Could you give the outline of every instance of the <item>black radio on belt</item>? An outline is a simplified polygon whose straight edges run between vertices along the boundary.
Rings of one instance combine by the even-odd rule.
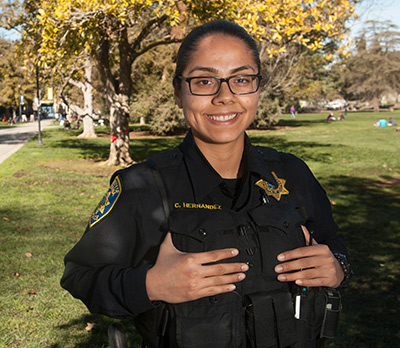
[[[324,316],[322,324],[321,332],[320,337],[325,338],[332,338],[335,336],[341,308],[341,299],[340,292],[335,289],[326,289],[326,299]]]

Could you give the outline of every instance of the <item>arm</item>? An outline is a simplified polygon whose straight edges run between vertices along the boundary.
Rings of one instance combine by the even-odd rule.
[[[84,302],[91,312],[99,313],[118,318],[129,317],[154,308],[153,301],[164,301],[174,303],[183,302],[234,290],[234,283],[245,278],[244,272],[249,268],[246,264],[232,263],[213,265],[211,263],[237,255],[237,249],[227,249],[194,254],[180,252],[174,246],[169,233],[162,243],[163,234],[160,229],[164,214],[160,207],[161,201],[156,199],[158,191],[152,192],[152,185],[140,183],[140,178],[135,179],[135,184],[145,188],[144,192],[140,198],[140,189],[134,190],[125,189],[107,216],[87,229],[81,240],[67,255],[65,259],[66,266],[61,285]],[[155,249],[154,255],[158,255],[156,259],[150,259],[146,254]],[[122,187],[125,183],[121,178]],[[140,211],[141,206],[146,212]],[[142,262],[145,258],[149,262]]]
[[[153,218],[150,225],[143,226],[143,220],[147,216],[140,209],[145,202],[140,197],[140,188],[133,189],[121,178],[121,192],[114,204],[107,214],[99,215],[104,216],[91,226],[89,225],[81,239],[65,257],[65,270],[60,284],[75,297],[81,299],[92,313],[99,313],[118,318],[133,316],[155,307],[149,299],[146,290],[146,274],[149,266],[141,261],[152,246],[160,242],[162,235],[159,229],[163,216],[159,214],[159,218]],[[103,213],[107,211],[108,200],[104,209]],[[146,207],[151,210],[151,206]],[[146,230],[147,234],[142,231]]]
[[[344,279],[344,273],[342,267],[334,255],[337,252],[347,255],[347,251],[344,245],[342,236],[337,233],[337,226],[333,219],[332,214],[331,206],[325,192],[304,162],[301,161],[293,156],[290,156],[286,163],[286,173],[290,173],[294,177],[287,181],[295,183],[291,189],[294,194],[294,199],[297,206],[305,207],[309,217],[303,229],[306,239],[310,240],[309,230],[312,232],[312,245],[285,252],[278,255],[278,260],[283,262],[277,266],[275,270],[278,274],[278,280],[283,281],[295,281],[298,285],[309,286],[315,286],[338,287]]]

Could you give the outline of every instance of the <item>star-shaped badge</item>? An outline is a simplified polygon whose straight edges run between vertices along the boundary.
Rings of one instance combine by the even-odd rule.
[[[265,191],[268,196],[272,196],[278,201],[280,201],[282,195],[289,195],[289,191],[285,188],[286,179],[278,178],[275,172],[271,172],[279,186],[275,186],[262,179],[256,182],[256,185],[260,187]]]

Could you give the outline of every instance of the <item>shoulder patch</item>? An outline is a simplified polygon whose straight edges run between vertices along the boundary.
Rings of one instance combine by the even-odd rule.
[[[110,187],[91,216],[89,224],[90,228],[91,227],[101,220],[111,211],[118,199],[122,190],[121,182],[118,176],[117,176],[112,183]]]

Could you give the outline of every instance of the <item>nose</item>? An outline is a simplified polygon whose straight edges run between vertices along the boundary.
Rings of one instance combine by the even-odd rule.
[[[218,104],[219,103],[225,104],[230,103],[234,101],[236,97],[231,91],[229,87],[228,82],[227,80],[222,80],[221,83],[220,88],[217,94],[213,97],[213,102]]]

